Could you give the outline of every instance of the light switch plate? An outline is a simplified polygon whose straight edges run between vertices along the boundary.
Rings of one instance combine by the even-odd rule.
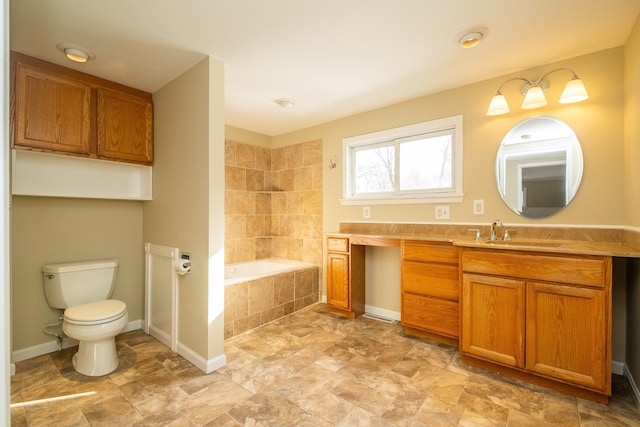
[[[484,200],[480,199],[478,200],[473,200],[473,214],[476,215],[483,215],[484,213]]]
[[[366,219],[370,218],[370,207],[368,206],[363,206],[363,212],[362,210],[363,218]]]

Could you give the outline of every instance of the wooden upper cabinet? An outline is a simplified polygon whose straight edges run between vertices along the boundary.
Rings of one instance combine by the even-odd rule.
[[[153,160],[152,130],[153,122],[153,106],[151,100],[146,99],[124,93],[102,88],[97,88],[97,156],[105,158],[119,159],[151,164]]]
[[[15,82],[16,86],[14,102],[15,113],[13,146],[31,147],[45,150],[86,155],[90,155],[91,91],[91,87],[83,82],[50,72],[46,72],[28,65],[17,64],[15,71]]]
[[[151,94],[11,51],[11,148],[46,151],[56,153],[151,165],[153,161],[153,107]]]

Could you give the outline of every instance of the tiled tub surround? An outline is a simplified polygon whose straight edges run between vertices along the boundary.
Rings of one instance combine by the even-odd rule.
[[[320,267],[307,265],[299,266],[297,271],[288,271],[257,279],[234,283],[225,287],[225,324],[224,333],[225,339],[242,333],[297,311],[319,301],[320,289],[319,285]]]
[[[275,257],[303,261],[322,266],[322,141],[313,141],[276,149],[267,149],[226,140],[225,157],[225,264]]]

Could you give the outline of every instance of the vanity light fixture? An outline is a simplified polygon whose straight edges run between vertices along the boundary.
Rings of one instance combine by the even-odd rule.
[[[532,109],[545,106],[547,103],[544,93],[549,86],[549,82],[545,78],[552,73],[565,70],[571,72],[573,76],[566,85],[560,98],[559,102],[564,104],[580,102],[589,98],[585,87],[582,81],[575,72],[568,68],[559,68],[548,72],[541,77],[533,81],[520,77],[511,78],[503,82],[492,99],[488,110],[486,114],[491,116],[504,114],[510,111],[506,100],[504,96],[501,92],[502,87],[508,82],[517,80],[525,82],[521,88],[521,92],[524,98],[521,109]]]
[[[95,55],[88,51],[88,50],[76,45],[61,43],[56,45],[57,49],[63,53],[64,53],[67,58],[75,62],[82,63],[86,63],[87,61],[95,59]]]
[[[295,105],[295,101],[293,99],[287,98],[280,98],[275,101],[280,107],[285,108],[290,108],[294,106]]]

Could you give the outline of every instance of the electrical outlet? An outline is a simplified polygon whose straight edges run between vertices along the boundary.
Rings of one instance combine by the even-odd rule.
[[[449,219],[450,217],[449,205],[444,205],[442,206],[436,206],[435,209],[435,218],[438,219]]]
[[[370,207],[368,206],[364,206],[363,209],[363,213],[362,211],[363,218],[367,219],[370,218]]]
[[[473,215],[483,215],[484,213],[484,200],[473,200]]]

